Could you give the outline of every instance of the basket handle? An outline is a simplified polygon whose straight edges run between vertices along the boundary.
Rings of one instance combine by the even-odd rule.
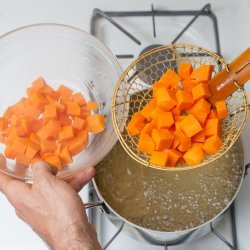
[[[213,78],[208,82],[209,87],[212,95],[209,100],[213,105],[216,101],[218,101],[224,99],[228,97],[239,88],[241,88],[250,78],[250,47],[247,49],[229,64],[228,65],[227,64],[225,69],[220,72]]]

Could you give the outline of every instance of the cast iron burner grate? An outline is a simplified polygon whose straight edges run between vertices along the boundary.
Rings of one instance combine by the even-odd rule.
[[[201,16],[206,16],[210,18],[213,24],[214,36],[216,49],[216,53],[221,56],[221,52],[217,19],[217,18],[211,9],[211,5],[207,4],[199,10],[181,10],[177,11],[161,10],[155,10],[153,4],[151,6],[151,11],[103,11],[99,9],[95,8],[93,11],[90,30],[92,35],[96,36],[97,20],[101,18],[105,19],[120,30],[124,34],[128,37],[135,43],[139,46],[141,46],[141,41],[120,25],[114,18],[131,17],[152,17],[153,36],[156,37],[157,33],[155,19],[156,16],[160,17],[173,16],[192,16],[191,20],[187,24],[172,41],[172,44],[176,43],[179,39],[192,24]],[[212,223],[210,223],[211,232],[227,246],[233,250],[238,250],[237,238],[235,220],[235,212],[234,203],[229,207],[231,220],[232,229],[232,233],[233,245],[214,228]],[[114,241],[123,229],[124,222],[117,231],[106,244],[102,249],[107,249],[110,244]],[[183,243],[186,239],[182,239],[174,242],[166,242],[164,248],[165,250],[169,249],[168,247],[177,245]],[[160,44],[154,44],[142,49],[140,55],[154,48],[161,46]],[[130,54],[120,54],[115,56],[119,59],[127,59],[134,58],[134,55]],[[97,196],[94,190],[93,186],[91,186],[89,196],[92,202]],[[93,220],[93,214],[90,210],[89,218],[91,223]]]

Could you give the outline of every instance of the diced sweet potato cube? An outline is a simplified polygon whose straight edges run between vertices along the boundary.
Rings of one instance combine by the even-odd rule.
[[[186,152],[187,151],[191,148],[191,138],[187,137],[186,137],[181,141],[180,142],[180,143],[178,147],[178,150],[182,152]]]
[[[85,105],[86,105],[86,101],[82,94],[79,92],[78,92],[72,95],[73,102],[74,101],[81,107]]]
[[[207,117],[207,119],[211,119],[218,118],[218,115],[216,110],[212,109],[211,109]]]
[[[175,107],[177,103],[176,96],[174,92],[174,91],[167,89],[163,87],[158,89],[157,90],[155,96],[157,103],[157,105],[161,108],[166,111],[168,111]]]
[[[15,160],[14,159],[16,158],[17,154],[11,147],[7,145],[4,151],[5,157],[11,159]]]
[[[105,126],[105,117],[101,116],[103,115],[97,114],[95,114],[87,117],[87,121],[88,131],[94,133],[98,133],[103,131]]]
[[[174,72],[176,71],[174,71],[170,68],[169,68],[164,75],[160,78],[159,82],[164,82],[168,84],[170,88],[176,89],[178,86],[178,84],[180,80],[180,76],[177,76],[179,75]]]
[[[82,119],[78,117],[75,117],[72,124],[72,127],[77,130],[81,130],[87,127],[87,123],[86,119]]]
[[[185,62],[181,62],[178,69],[178,74],[181,78],[182,79],[190,79],[191,74],[193,70],[192,65],[189,63]]]
[[[184,154],[183,157],[186,162],[189,166],[192,166],[198,164],[203,161],[205,156],[204,155],[203,150],[199,147],[195,146],[193,147]]]
[[[33,84],[33,89],[36,90],[36,91],[41,89],[45,87],[46,85],[46,84],[45,80],[41,77],[37,78],[34,82],[33,80],[32,86]]]
[[[179,90],[176,92],[177,104],[177,108],[180,110],[189,109],[193,105],[194,101],[192,97],[192,96],[189,91],[185,90]]]
[[[26,148],[27,150],[28,143],[28,139],[26,138],[21,138],[17,136],[11,146],[12,150],[14,150],[17,154],[21,154],[19,155],[25,154]]]
[[[52,104],[47,104],[49,105],[45,105],[45,110],[43,115],[43,119],[48,119],[46,120],[52,119],[56,119],[57,117],[57,111],[56,106]]]
[[[132,117],[127,126],[126,125],[126,129],[131,136],[135,136],[139,134],[140,134],[141,130],[143,129],[145,125],[144,123],[145,117],[139,113],[135,113]]]
[[[164,167],[167,165],[168,155],[168,153],[163,151],[153,151],[151,155],[150,162],[151,164]]]
[[[62,168],[61,163],[59,158],[56,154],[52,153],[45,153],[47,154],[43,154],[42,157],[44,160],[45,161],[51,165],[55,167],[59,170],[63,169]]]
[[[69,115],[76,116],[80,116],[81,114],[81,109],[79,105],[74,101],[70,101],[69,103],[68,101],[67,108],[67,114]]]
[[[204,131],[206,137],[210,137],[211,136],[216,135],[220,136],[221,134],[221,127],[220,122],[218,118],[214,118],[216,119],[208,119],[205,124]]]
[[[211,79],[212,74],[214,66],[212,65],[202,65],[198,68],[193,70],[192,75],[191,73],[190,79],[197,80],[201,82],[206,82]]]
[[[91,100],[87,103],[87,104],[85,108],[86,111],[90,111],[97,110],[99,108],[98,104],[94,102]]]
[[[7,118],[1,117],[0,120],[0,132],[2,132],[7,129],[8,125],[8,123],[6,119]]]
[[[157,127],[160,128],[169,128],[174,124],[174,120],[173,116],[171,112],[166,112],[160,109],[157,112],[157,117],[155,117],[157,120]]]
[[[58,92],[60,96],[71,96],[73,92],[72,89],[69,88],[63,85],[60,85],[58,89],[57,88],[57,92]]]
[[[203,146],[203,150],[208,154],[212,154],[217,153],[220,149],[222,147],[223,143],[220,137],[216,135],[209,137],[205,142]]]
[[[206,137],[204,129],[201,130],[201,131],[192,137],[192,141],[195,142],[196,142],[200,143],[205,141]]]
[[[224,119],[228,117],[228,113],[227,106],[225,100],[220,100],[222,101],[217,101],[215,104],[216,109],[218,116],[219,119]]]
[[[62,163],[65,164],[69,164],[73,162],[72,157],[67,147],[63,147],[65,148],[62,148],[61,153],[60,151],[59,157]]]
[[[145,133],[149,135],[150,137],[152,134],[153,127],[151,123],[149,123],[145,125],[141,132],[141,133]]]
[[[40,148],[41,154],[44,154],[50,152],[50,153],[54,152],[57,148],[57,145],[55,141],[53,140],[41,140]]]
[[[199,122],[193,115],[190,114],[184,118],[180,123],[181,128],[184,133],[189,137],[191,138],[193,136],[198,133],[202,130],[202,127]]]
[[[138,149],[141,153],[142,152],[150,154],[155,150],[155,144],[154,142],[149,135],[145,133],[141,133],[139,138],[138,145]]]
[[[170,166],[176,166],[177,163],[181,157],[180,153],[177,150],[171,149],[167,151],[168,155],[167,165]]]
[[[61,141],[64,140],[72,139],[74,136],[74,132],[72,126],[65,126],[63,127],[62,127],[60,132],[59,133],[59,138]]]
[[[197,81],[188,79],[184,79],[186,80],[182,80],[181,83],[184,89],[185,90],[191,92],[192,88],[198,84]]]
[[[151,115],[152,111],[156,108],[156,102],[153,100],[150,101],[150,102],[146,104],[140,112],[147,120],[148,121],[150,121],[152,119]]]
[[[211,95],[208,85],[205,83],[201,83],[197,84],[194,88],[193,86],[192,91],[193,100],[195,100],[195,101],[201,98],[205,98],[205,99],[211,96]]]
[[[170,148],[172,143],[174,139],[174,137],[171,132],[167,129],[153,129],[152,134],[152,140],[153,140],[155,144],[155,148],[156,150],[160,150],[169,149]]]
[[[33,140],[29,140],[26,152],[25,154],[27,158],[31,160],[37,153],[40,149],[40,144],[38,144]]]
[[[20,154],[16,156],[16,163],[22,165],[26,166],[27,167],[29,166],[31,162],[30,159],[31,158],[29,158],[24,154]]]

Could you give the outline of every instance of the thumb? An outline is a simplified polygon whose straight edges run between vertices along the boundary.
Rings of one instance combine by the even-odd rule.
[[[32,170],[32,175],[34,183],[37,179],[39,179],[44,176],[52,175],[56,175],[57,171],[58,170],[54,167],[45,162],[41,161],[37,161],[39,162],[36,162],[31,166]]]

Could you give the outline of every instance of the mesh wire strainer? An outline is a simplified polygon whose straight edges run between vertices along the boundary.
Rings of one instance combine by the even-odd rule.
[[[185,170],[192,169],[206,165],[216,160],[229,150],[239,136],[246,122],[248,110],[247,105],[247,99],[246,92],[241,87],[226,99],[229,114],[228,118],[224,119],[222,123],[222,135],[223,145],[219,151],[215,154],[209,155],[199,164],[191,167],[184,164],[178,165],[176,167],[168,166],[163,168],[149,163],[150,155],[139,152],[137,147],[138,143],[138,137],[131,137],[127,132],[125,128],[135,112],[139,111],[152,99],[152,85],[161,78],[168,68],[172,68],[176,73],[180,62],[188,62],[195,68],[205,64],[214,64],[213,77],[219,72],[227,67],[227,63],[220,57],[212,52],[202,48],[189,45],[179,44],[159,47],[144,54],[135,60],[124,72],[120,78],[114,92],[112,103],[112,116],[115,129],[122,146],[131,157],[143,165],[164,170]]]

